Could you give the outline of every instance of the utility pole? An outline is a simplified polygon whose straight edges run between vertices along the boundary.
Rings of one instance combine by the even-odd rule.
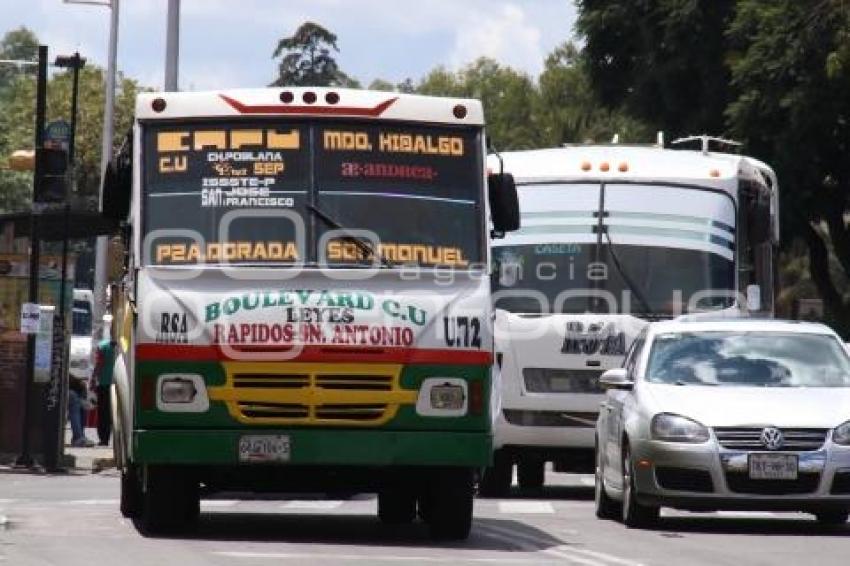
[[[43,152],[46,103],[47,67],[48,48],[42,44],[38,49],[38,64],[35,123],[35,157],[33,181],[34,194],[33,209],[30,216],[30,254],[29,277],[28,302],[37,304],[40,269],[40,241],[38,231],[38,214],[35,199],[41,189],[44,175],[44,165]],[[34,463],[30,450],[30,433],[32,412],[30,405],[34,383],[35,334],[29,334],[27,338],[23,426],[21,441],[21,452],[16,461],[16,465],[22,467],[31,467]]]
[[[114,105],[116,74],[119,17],[119,0],[110,0],[111,15],[109,39],[104,113],[102,137],[102,151],[100,173],[102,178],[111,159],[114,133]],[[98,236],[96,240],[95,269],[94,296],[94,324],[101,328],[104,311],[106,296],[107,262],[107,236]],[[99,208],[102,209],[103,201],[102,182],[99,191]]]
[[[165,76],[164,91],[178,91],[179,60],[179,33],[180,11],[180,0],[168,0],[166,43]]]

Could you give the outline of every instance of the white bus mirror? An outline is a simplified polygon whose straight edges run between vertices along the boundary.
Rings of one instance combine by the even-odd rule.
[[[761,310],[761,289],[759,285],[751,284],[746,287],[746,306],[748,311],[753,312],[757,312]]]

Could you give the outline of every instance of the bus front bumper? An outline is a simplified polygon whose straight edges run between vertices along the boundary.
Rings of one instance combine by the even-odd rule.
[[[289,457],[269,463],[284,465],[402,466],[450,466],[483,467],[491,464],[492,436],[489,432],[397,431],[318,429],[201,430],[195,429],[171,430],[136,430],[133,434],[133,462],[140,464],[230,465],[249,464],[240,458],[239,442],[246,436],[285,436],[289,445]]]

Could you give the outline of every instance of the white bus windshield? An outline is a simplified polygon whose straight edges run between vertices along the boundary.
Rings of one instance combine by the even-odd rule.
[[[576,313],[592,311],[628,313],[640,316],[671,316],[688,311],[689,305],[700,310],[725,308],[732,305],[734,285],[735,210],[731,199],[720,193],[692,187],[612,183],[604,186],[597,184],[542,184],[521,186],[522,229],[494,245],[496,307],[514,312],[531,313]],[[598,299],[601,294],[609,298],[602,301]]]

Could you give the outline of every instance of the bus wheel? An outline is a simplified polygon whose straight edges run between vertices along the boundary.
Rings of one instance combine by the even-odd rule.
[[[527,458],[519,460],[517,473],[519,485],[521,489],[534,490],[538,490],[543,487],[545,480],[545,461],[534,458]]]
[[[134,464],[128,462],[121,471],[120,480],[120,511],[123,516],[129,518],[136,518],[142,511],[142,493],[138,467]]]
[[[399,525],[412,523],[416,517],[416,496],[412,491],[398,488],[388,488],[380,491],[378,495],[378,516],[381,522],[388,525]]]
[[[485,469],[479,486],[479,494],[485,497],[502,497],[508,494],[512,483],[513,467],[513,463],[509,455],[498,449],[494,454],[493,466]]]
[[[473,512],[474,485],[472,469],[462,468],[441,470],[433,475],[424,495],[427,512],[426,516],[431,537],[438,540],[462,540],[467,538],[471,529]]]
[[[142,525],[145,531],[152,534],[168,534],[182,531],[198,518],[200,507],[200,496],[197,482],[180,468],[163,466],[148,466],[145,471],[146,476],[143,494]]]

